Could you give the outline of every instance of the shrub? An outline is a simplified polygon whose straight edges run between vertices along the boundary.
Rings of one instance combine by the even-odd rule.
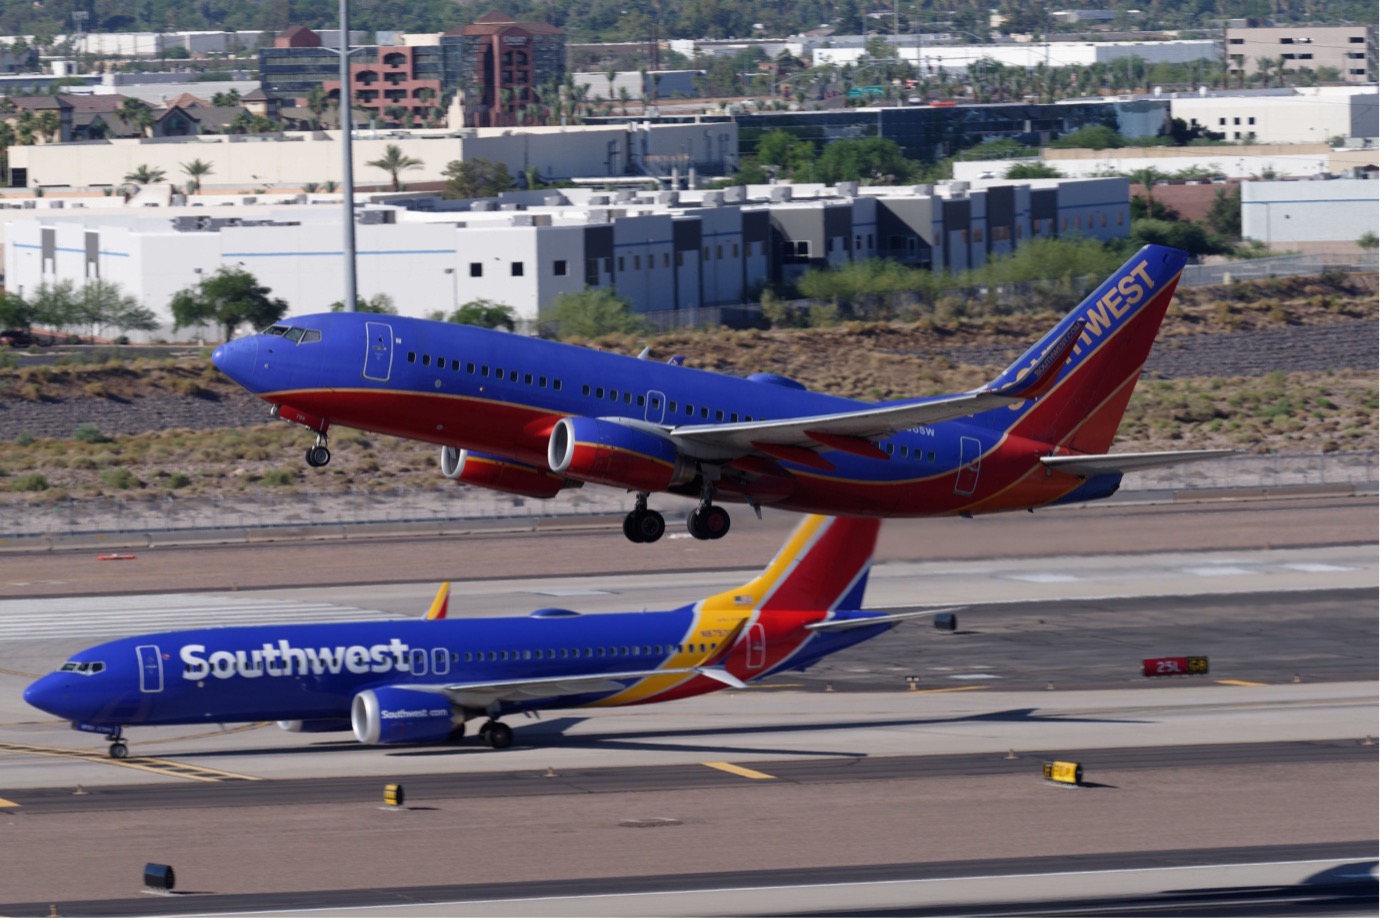
[[[103,443],[108,443],[112,441],[110,437],[106,435],[96,426],[92,424],[86,423],[78,426],[73,433],[73,438],[79,441],[92,444]]]
[[[187,475],[183,473],[174,473],[168,480],[167,486],[172,489],[181,489],[191,484],[191,478]]]
[[[15,478],[9,489],[20,492],[42,492],[48,490],[50,485],[43,473],[31,473]]]
[[[106,470],[101,473],[100,478],[103,485],[112,489],[131,489],[141,486],[140,481],[126,468],[121,467]]]

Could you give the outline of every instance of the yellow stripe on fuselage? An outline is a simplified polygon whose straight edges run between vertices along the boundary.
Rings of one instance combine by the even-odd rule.
[[[733,643],[756,616],[771,592],[780,585],[829,523],[827,517],[815,515],[806,518],[791,535],[780,552],[761,574],[741,587],[708,597],[696,605],[693,623],[679,645],[679,650],[663,663],[662,669],[680,671],[674,674],[656,675],[643,679],[626,689],[598,702],[594,706],[615,706],[632,704],[663,693],[690,679],[687,671],[714,661],[723,653],[726,644]],[[703,642],[709,647],[705,653],[698,648]],[[685,652],[689,646],[696,652]]]

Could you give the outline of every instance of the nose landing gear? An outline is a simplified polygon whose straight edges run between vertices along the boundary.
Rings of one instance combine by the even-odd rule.
[[[325,466],[330,462],[331,453],[327,445],[327,439],[325,433],[319,433],[314,444],[307,449],[305,455],[306,463],[310,466],[316,468]]]
[[[108,750],[110,758],[118,760],[124,759],[128,756],[129,752],[126,739],[121,736],[121,729],[117,728],[105,737],[110,743]]]

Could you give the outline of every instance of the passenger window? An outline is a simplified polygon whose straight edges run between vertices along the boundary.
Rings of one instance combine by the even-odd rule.
[[[560,379],[553,379],[553,389],[556,391],[560,391],[562,388],[562,383]]]
[[[416,352],[410,351],[407,355],[407,359],[408,363],[416,363]]]
[[[530,660],[532,657],[532,651],[526,649],[523,651],[522,658],[525,660]]]
[[[546,376],[540,376],[538,380],[539,380],[539,387],[546,388],[548,383]]]
[[[724,421],[725,416],[724,411],[718,409],[715,413],[715,419],[718,423]]]
[[[642,395],[637,395],[635,402],[638,407],[645,407],[645,397]]]
[[[461,364],[459,360],[453,359],[452,362],[452,372],[459,372],[461,368]]]
[[[582,396],[590,396],[591,392],[591,386],[584,384],[582,387]]]
[[[589,658],[593,657],[593,648],[587,647],[589,648],[585,648],[585,655]]]
[[[524,383],[527,385],[533,385],[533,375],[526,373],[524,377]]]
[[[709,408],[705,407],[702,407],[700,413],[701,417],[704,419],[709,419]]]
[[[482,377],[489,377],[489,365],[482,365],[480,368],[480,373]]]
[[[619,391],[615,389],[611,389],[609,392],[609,397],[612,402],[618,402],[620,396]]]
[[[604,397],[604,387],[595,387],[595,395],[598,400]]]
[[[431,362],[431,356],[425,353],[422,357],[422,363],[424,367],[429,367]]]
[[[628,405],[632,403],[632,394],[629,392],[624,392],[624,402]]]
[[[494,370],[494,378],[498,380],[503,380],[504,376],[504,372],[503,369],[497,366]]]

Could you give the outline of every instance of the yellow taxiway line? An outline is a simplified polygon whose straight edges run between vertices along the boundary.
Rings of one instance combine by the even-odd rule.
[[[771,775],[726,762],[709,762],[703,764],[707,767],[756,780],[776,780],[776,776]]]
[[[1214,680],[1218,684],[1235,686],[1256,687],[1265,686],[1267,683],[1256,682],[1243,680],[1225,679]]]
[[[33,755],[42,755],[90,761],[113,766],[150,772],[194,781],[211,782],[234,780],[258,781],[263,779],[253,776],[166,760],[141,757],[116,759],[86,750],[78,750],[5,742],[0,742],[0,752],[9,752]]]

